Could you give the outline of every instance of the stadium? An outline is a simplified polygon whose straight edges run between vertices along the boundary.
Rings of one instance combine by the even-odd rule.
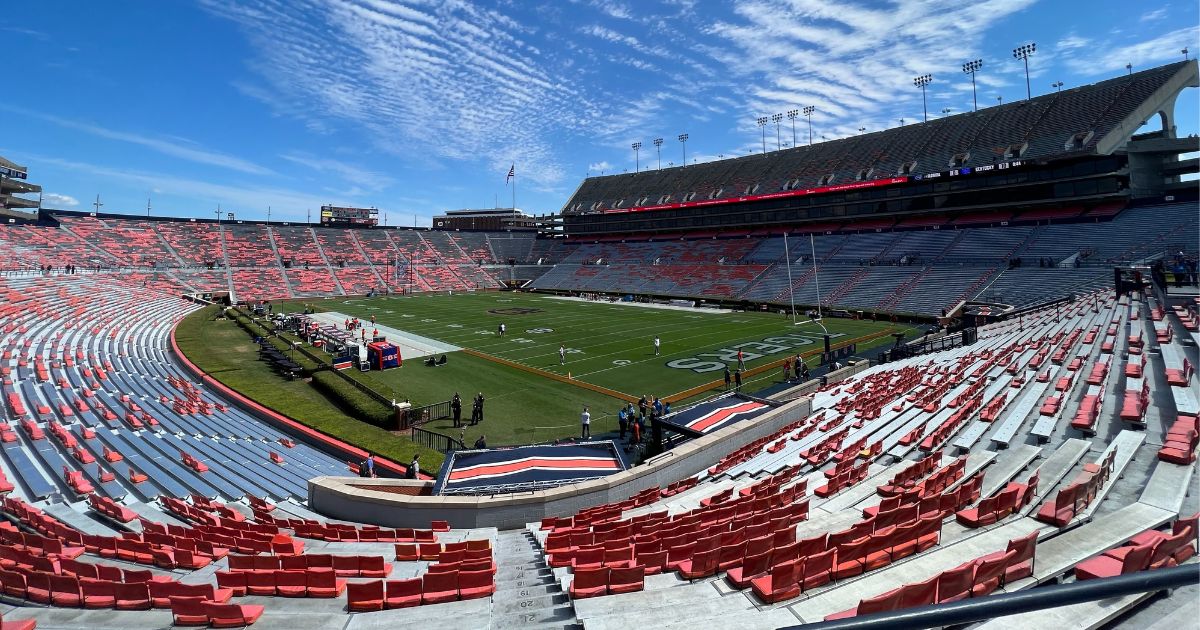
[[[539,628],[717,627],[1162,627],[1195,622],[1198,452],[1199,235],[1197,137],[1176,137],[1175,99],[1200,85],[1197,62],[1189,60],[919,124],[753,155],[632,173],[587,176],[552,217],[447,214],[445,226],[422,229],[381,226],[372,208],[327,207],[316,223],[163,217],[29,208],[37,170],[0,159],[0,267],[1,474],[0,580],[5,628],[142,628],[171,626]],[[1157,117],[1161,131],[1138,131]]]

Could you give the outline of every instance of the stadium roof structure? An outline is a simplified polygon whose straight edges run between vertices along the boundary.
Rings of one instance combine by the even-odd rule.
[[[1051,94],[893,129],[750,156],[634,173],[586,178],[561,210],[564,215],[629,212],[638,210],[751,201],[764,197],[818,193],[866,183],[944,171],[948,168],[980,168],[1015,159],[1043,161],[1090,155],[1107,155],[1120,151],[1147,120],[1159,114],[1168,137],[1174,137],[1174,101],[1184,88],[1200,86],[1196,61],[1183,61]]]
[[[42,191],[41,186],[24,181],[27,176],[27,168],[16,164],[0,155],[0,216],[26,220],[30,220],[37,217],[18,210],[23,209],[37,209],[40,205],[40,201],[21,198],[13,195],[24,194],[36,194]]]

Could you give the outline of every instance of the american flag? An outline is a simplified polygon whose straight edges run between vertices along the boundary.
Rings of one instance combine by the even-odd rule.
[[[515,177],[515,163],[511,166],[506,178],[506,187],[510,180]]]

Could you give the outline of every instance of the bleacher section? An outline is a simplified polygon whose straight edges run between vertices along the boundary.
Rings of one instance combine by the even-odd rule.
[[[815,394],[811,416],[751,445],[732,466],[720,464],[671,490],[528,525],[560,587],[572,596],[575,615],[585,628],[619,628],[647,618],[666,619],[662,627],[677,628],[714,623],[726,628],[792,625],[1026,589],[1048,582],[1088,578],[1189,561],[1195,552],[1194,517],[1182,518],[1187,480],[1194,474],[1194,438],[1183,460],[1140,458],[1144,434],[1124,429],[1113,404],[1103,404],[1096,441],[1085,441],[1060,418],[1071,415],[1087,388],[1070,388],[1062,403],[1066,412],[1036,436],[1039,413],[1035,406],[989,404],[1007,397],[1041,401],[1039,374],[1048,370],[1049,382],[1087,370],[1103,358],[1104,335],[1080,335],[1093,326],[1145,321],[1152,310],[1145,300],[1114,299],[1109,291],[1083,297],[1065,311],[1053,309],[1026,314],[1023,323],[1005,322],[982,327],[977,345],[874,367]],[[1124,544],[1150,546],[1169,539],[1171,549],[1140,563],[1094,559]],[[1081,619],[1107,619],[1141,601],[1135,598],[1112,609],[1110,600],[1076,606]],[[1077,491],[1089,500],[1069,502],[1072,513],[1047,524],[1034,516],[1052,513],[1060,495]],[[631,588],[622,569],[630,565],[642,570]],[[858,471],[834,491],[827,488],[842,472]],[[985,407],[992,409],[988,420],[969,420]],[[987,450],[998,438],[1010,446],[1005,450]],[[1168,398],[1162,415],[1173,413]],[[1165,417],[1154,431],[1169,425]]]
[[[306,480],[313,475],[344,471],[342,463],[300,442],[288,449],[280,444],[287,436],[194,386],[166,354],[167,335],[177,321],[196,306],[120,277],[79,275],[9,280],[2,289],[7,293],[2,313],[4,328],[0,343],[5,349],[4,425],[22,429],[4,444],[5,465],[20,497],[41,498],[59,496],[69,499],[92,493],[117,500],[151,501],[160,496],[185,497],[192,493],[235,500],[249,493],[280,499],[306,497]],[[284,450],[288,466],[275,464],[269,454]],[[94,490],[80,491],[80,483],[86,483]],[[83,475],[73,483],[70,475]]]
[[[816,305],[819,285],[822,306],[878,312],[894,312],[936,316],[964,300],[977,300],[1023,307],[1067,294],[1087,292],[1111,282],[1111,265],[1163,254],[1168,243],[1188,250],[1188,236],[1200,230],[1194,203],[1132,207],[1111,218],[1075,218],[1072,223],[1048,223],[1044,215],[1035,211],[1030,223],[1004,227],[938,224],[919,229],[819,234],[790,238],[791,284],[795,304]],[[532,284],[536,288],[550,290],[636,292],[670,296],[744,300],[785,304],[791,299],[782,236],[738,237],[723,239],[703,238],[685,241],[592,241],[563,246],[563,260]],[[816,278],[811,264],[814,249],[820,265]]]
[[[534,242],[534,233],[422,233],[412,230],[358,230],[302,226],[155,220],[113,216],[97,217],[65,213],[56,217],[61,227],[29,225],[0,225],[0,254],[5,258],[1,270],[33,269],[71,264],[87,269],[99,267],[105,270],[133,268],[148,270],[136,279],[162,291],[231,291],[242,300],[365,294],[371,291],[407,289],[410,264],[416,291],[471,290],[501,286],[491,268],[509,261],[527,264]],[[503,262],[492,252],[492,237],[502,242]]]
[[[964,167],[990,166],[1003,159],[1011,147],[1027,145],[1021,158],[1035,159],[1094,150],[1095,144],[1143,103],[1150,95],[1184,67],[1183,61],[1058,93],[1054,93],[899,128],[772,152],[766,165],[761,154],[678,167],[587,178],[563,208],[565,213],[579,214],[602,210],[647,206],[687,200],[725,199],[748,195],[855,182],[867,171],[873,179],[899,175],[903,165],[913,165],[912,173],[941,172],[958,155]],[[1088,140],[1084,146],[1072,147],[1071,141],[1077,134]]]
[[[508,627],[517,623],[604,628],[696,626],[751,627],[791,625],[1027,589],[1053,581],[1072,581],[1195,561],[1194,499],[1187,500],[1196,460],[1194,348],[1177,341],[1200,327],[1194,309],[1168,309],[1141,295],[1116,300],[1109,290],[1080,295],[1075,302],[982,327],[974,345],[868,368],[813,393],[809,415],[664,489],[652,487],[621,503],[592,507],[510,532],[432,524],[429,530],[391,529],[326,521],[305,507],[308,476],[344,474],[344,464],[262,423],[191,382],[166,352],[169,328],[195,306],[114,274],[31,275],[0,280],[0,346],[4,351],[0,438],[0,508],[21,527],[0,523],[0,584],[20,615],[48,628],[94,625],[92,614],[129,628],[215,618],[221,623],[344,624],[347,614],[396,627]],[[1075,605],[1071,613],[1079,620],[1108,618],[1137,604],[1135,599]],[[1144,382],[1152,389],[1134,423],[1125,418],[1121,393],[1142,392]],[[852,275],[900,268],[832,265]],[[1073,421],[1095,395],[1085,430]],[[957,288],[968,280],[939,275],[930,280]],[[712,264],[728,270],[763,266]]]

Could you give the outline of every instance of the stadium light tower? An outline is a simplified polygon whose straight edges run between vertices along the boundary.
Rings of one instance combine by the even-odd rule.
[[[799,110],[792,109],[787,112],[788,117],[791,122],[793,139],[792,137],[792,147],[795,147],[797,145],[796,141],[795,120],[799,115]]]
[[[659,137],[654,139],[653,142],[656,148],[657,158],[657,168],[661,171],[661,146],[663,143],[663,138]]]
[[[678,135],[678,139],[681,143],[683,160],[681,164],[686,167],[686,142],[689,138],[689,134],[683,133]]]
[[[815,110],[815,106],[805,106],[803,109],[803,115],[807,118],[808,122],[808,127],[809,145],[813,144],[812,143],[812,130],[811,121],[812,115]]]
[[[784,115],[780,113],[776,113],[771,116],[772,121],[775,123],[777,134],[777,152],[781,147],[780,123]]]
[[[1189,51],[1186,47],[1180,50],[1181,54],[1185,57],[1186,62],[1189,58]]]
[[[1031,90],[1029,77],[1028,58],[1036,52],[1036,43],[1031,42],[1017,47],[1013,49],[1013,54],[1014,58],[1021,59],[1024,63],[1025,71],[1027,82],[1027,100],[1031,99]]]
[[[766,152],[765,143],[765,126],[768,120],[766,116],[762,117],[757,117],[756,122],[762,132],[762,144],[764,156]]]
[[[928,122],[926,92],[926,87],[932,80],[932,76],[929,74],[924,74],[914,78],[913,80],[914,86],[919,87],[922,92],[923,103],[924,121]]]
[[[982,65],[982,59],[977,59],[963,64],[962,68],[963,72],[971,76],[974,108],[976,112],[978,108],[976,86],[975,76],[977,71],[981,69]]]
[[[905,120],[904,118],[900,118],[899,121],[899,126],[903,126],[905,124]]]
[[[1064,84],[1062,81],[1058,81],[1054,83],[1052,83],[1052,87],[1056,88],[1056,92],[1059,92]]]
[[[860,135],[864,134],[866,130],[866,126],[858,128]]]
[[[644,145],[639,140],[638,142],[634,142],[631,146],[635,153],[635,173],[640,172],[640,148]]]
[[[1130,75],[1132,74],[1132,66],[1131,62],[1126,64],[1127,73]]]

